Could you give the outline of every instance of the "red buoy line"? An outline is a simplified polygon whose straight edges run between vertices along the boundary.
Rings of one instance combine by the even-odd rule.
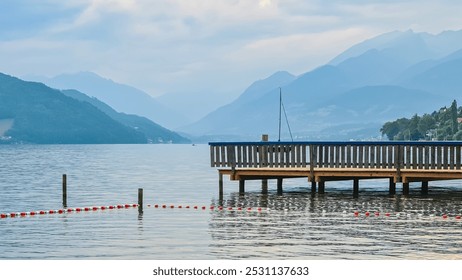
[[[186,206],[180,205],[155,204],[151,205],[152,204],[147,204],[148,209],[149,208],[164,209],[187,209],[200,210],[221,211],[232,211],[261,212],[269,209],[258,207],[229,207],[210,205],[212,206],[201,206],[193,205],[195,206],[185,205]]]
[[[117,204],[119,205],[100,206],[69,208],[54,210],[45,210],[25,212],[0,213],[0,219],[22,217],[59,214],[70,213],[74,212],[78,213],[83,212],[92,212],[99,211],[120,209],[137,208],[139,204]],[[259,213],[265,211],[271,211],[267,208],[255,207],[240,207],[242,206],[235,207],[227,206],[229,207],[212,205],[210,206],[200,206],[196,205],[192,206],[188,205],[158,204],[147,204],[147,208],[164,209],[183,209],[219,211],[238,212],[255,212]],[[368,218],[375,217],[383,217],[388,218],[393,217],[398,218],[403,216],[406,217],[411,216],[411,214],[395,213],[394,214],[389,212],[382,213],[378,211],[366,211],[362,213],[358,210],[353,212],[353,216],[357,218],[362,217]],[[456,220],[462,220],[462,215],[454,215],[442,214],[441,218],[445,220],[455,219]],[[346,211],[343,211],[344,216],[348,214]],[[438,217],[435,215],[430,215],[430,217]]]
[[[74,208],[69,208],[54,210],[43,210],[26,212],[22,212],[0,213],[0,219],[11,218],[21,217],[34,216],[58,214],[70,213],[74,212],[78,213],[83,212],[91,212],[103,210],[125,209],[132,208],[137,208],[139,204],[120,204],[116,205],[102,206],[82,207]]]

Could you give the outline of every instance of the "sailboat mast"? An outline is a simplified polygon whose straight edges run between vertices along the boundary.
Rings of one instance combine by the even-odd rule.
[[[280,87],[279,90],[279,129],[278,142],[280,142],[281,136],[281,125],[282,109],[282,92]]]

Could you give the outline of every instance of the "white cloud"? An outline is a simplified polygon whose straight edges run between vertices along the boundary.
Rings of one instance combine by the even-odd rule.
[[[95,71],[114,80],[131,84],[153,93],[206,90],[238,94],[253,81],[279,70],[286,70],[299,74],[326,62],[353,44],[384,32],[413,28],[419,31],[438,32],[447,29],[462,29],[462,2],[446,0],[437,2],[428,0],[388,1],[290,0],[199,0],[195,1],[175,0],[47,0],[40,9],[32,9],[35,13],[21,11],[10,15],[0,5],[0,16],[14,16],[16,20],[10,22],[16,26],[0,27],[0,37],[3,30],[14,30],[14,35],[0,40],[0,71],[18,75],[46,73],[50,75],[83,70]],[[30,0],[29,8],[36,4]]]

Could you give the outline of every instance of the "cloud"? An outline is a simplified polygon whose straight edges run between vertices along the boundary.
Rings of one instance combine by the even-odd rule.
[[[413,28],[419,31],[439,32],[448,29],[462,29],[462,19],[458,13],[462,8],[462,2],[446,0],[441,1],[419,0],[391,1],[365,0],[352,1],[296,0],[201,0],[195,1],[173,0],[46,0],[39,2],[28,0],[21,1],[5,0],[0,2],[0,71],[16,75],[39,74],[53,75],[84,70],[94,71],[111,79],[133,85],[154,94],[183,91],[213,91],[223,94],[239,94],[252,82],[279,70],[287,70],[297,74],[310,70],[328,61],[351,45],[384,32]]]

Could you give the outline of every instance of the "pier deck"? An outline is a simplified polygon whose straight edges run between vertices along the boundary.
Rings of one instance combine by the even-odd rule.
[[[409,194],[409,182],[422,182],[422,192],[428,192],[428,181],[462,179],[461,161],[462,157],[461,150],[462,142],[456,141],[432,142],[352,142],[316,142],[230,142],[210,143],[211,167],[218,167],[220,195],[223,193],[223,175],[228,175],[230,179],[239,181],[239,191],[244,192],[245,180],[262,180],[262,186],[264,190],[268,179],[278,179],[278,192],[282,192],[282,180],[288,178],[307,178],[313,192],[324,193],[326,181],[353,180],[353,191],[356,196],[359,189],[359,180],[368,179],[389,179],[390,194],[394,194],[396,190],[396,183],[403,183],[403,194]]]

